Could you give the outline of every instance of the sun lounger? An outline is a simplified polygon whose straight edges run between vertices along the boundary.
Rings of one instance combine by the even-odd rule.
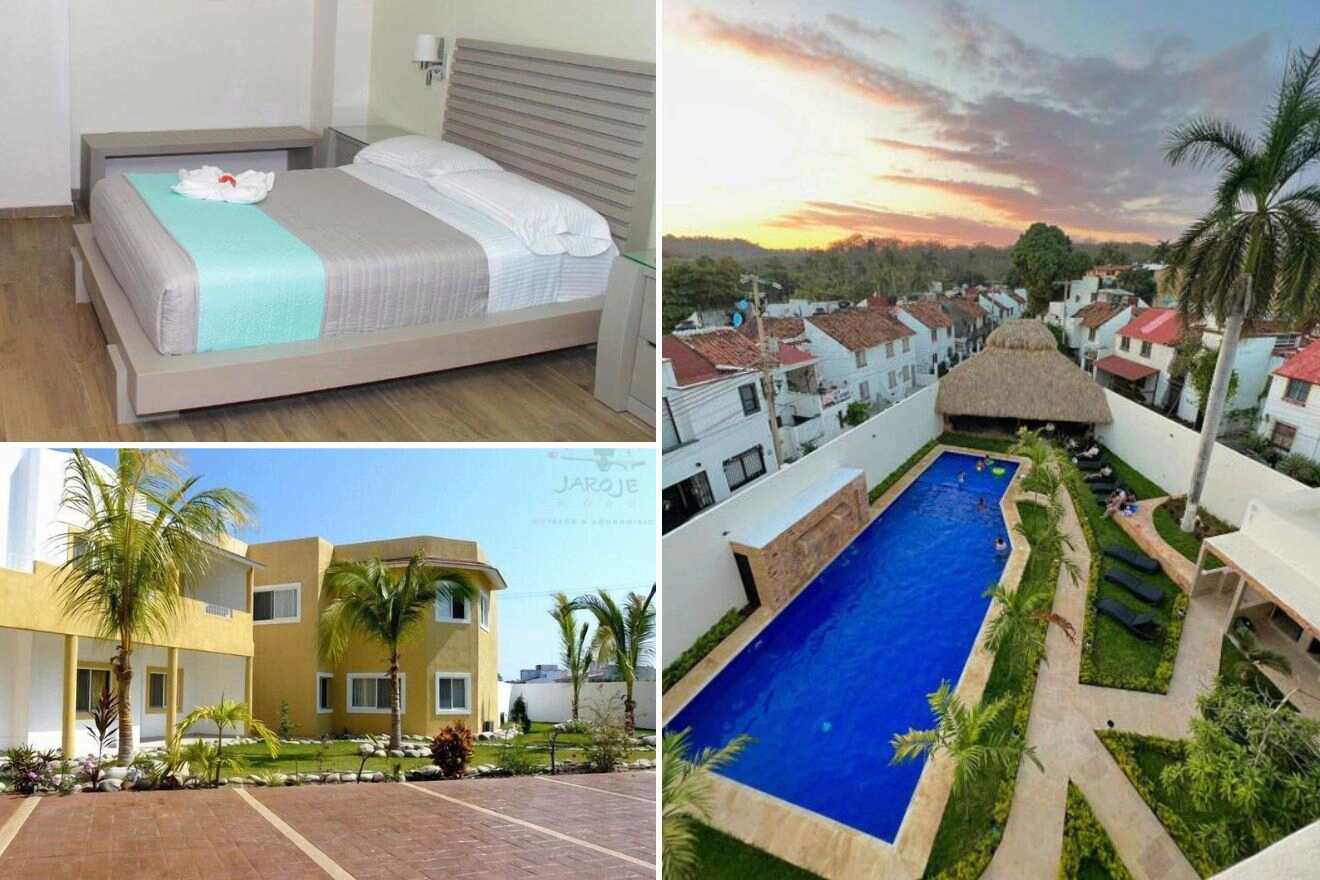
[[[1108,482],[1093,483],[1088,484],[1094,493],[1107,495],[1120,487],[1117,482],[1110,481]]]
[[[1149,641],[1154,639],[1160,633],[1160,626],[1150,614],[1133,611],[1121,602],[1110,598],[1102,598],[1095,603],[1097,611],[1110,617],[1122,625],[1139,638]]]
[[[1154,559],[1134,550],[1117,545],[1110,545],[1102,548],[1105,555],[1123,562],[1144,573],[1153,574],[1161,570],[1159,563]]]
[[[1159,605],[1164,597],[1163,591],[1126,570],[1117,568],[1107,568],[1104,573],[1105,580],[1122,587],[1142,601],[1152,605]]]
[[[1088,460],[1080,460],[1076,462],[1076,466],[1083,471],[1094,471],[1099,470],[1106,465],[1102,458]]]

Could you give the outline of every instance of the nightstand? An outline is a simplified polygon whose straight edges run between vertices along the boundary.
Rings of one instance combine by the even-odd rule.
[[[389,125],[344,125],[325,128],[323,149],[325,158],[325,167],[336,167],[351,164],[356,154],[364,147],[384,139],[398,136],[414,134],[415,132]]]
[[[596,363],[595,396],[616,411],[628,411],[651,425],[655,426],[657,361],[656,334],[656,251],[627,252],[616,259],[612,267],[601,320]]]

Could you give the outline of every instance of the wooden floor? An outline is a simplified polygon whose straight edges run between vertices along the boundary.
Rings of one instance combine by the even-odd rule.
[[[251,442],[654,441],[654,429],[627,414],[615,413],[593,397],[595,346],[363,386],[185,412],[180,418],[138,425],[117,425],[112,415],[112,368],[92,305],[74,305],[70,252],[73,218],[0,220],[0,440],[74,443],[104,441]]]

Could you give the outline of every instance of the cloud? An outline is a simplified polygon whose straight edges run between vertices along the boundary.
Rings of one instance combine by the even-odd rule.
[[[882,43],[902,40],[901,35],[894,31],[881,26],[874,26],[863,24],[853,17],[831,13],[826,15],[825,19],[827,23],[836,29],[851,35],[863,37],[867,39]]]
[[[779,229],[806,230],[828,227],[851,233],[855,232],[871,237],[890,237],[906,240],[935,240],[949,243],[982,242],[1000,246],[1011,245],[1021,233],[1019,229],[948,214],[916,214],[892,211],[876,206],[825,201],[809,201],[798,209],[767,221],[765,225]]]
[[[999,222],[1048,220],[1073,233],[1084,231],[1169,239],[1207,206],[1213,177],[1209,171],[1169,170],[1159,146],[1169,128],[1190,116],[1207,113],[1232,119],[1253,130],[1278,75],[1267,34],[1244,35],[1238,42],[1216,52],[1194,55],[1185,36],[1162,34],[1118,56],[1066,55],[1027,41],[961,0],[944,0],[931,17],[931,48],[951,70],[939,87],[861,51],[820,28],[802,24],[743,23],[700,12],[692,17],[704,37],[792,71],[830,80],[907,123],[911,136],[870,139],[888,181],[943,192],[977,221],[956,228],[974,231],[998,227],[981,216],[989,210]],[[924,159],[916,174],[892,175],[899,153]],[[858,215],[868,223],[898,223],[895,214],[870,207]],[[935,219],[955,220],[952,210],[946,214],[918,216],[909,226],[926,230]],[[853,33],[843,16],[826,15],[823,22],[841,33]],[[788,216],[792,222],[821,214],[823,201]]]

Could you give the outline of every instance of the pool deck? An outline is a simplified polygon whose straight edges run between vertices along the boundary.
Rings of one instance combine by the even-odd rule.
[[[924,872],[952,787],[952,764],[941,755],[927,761],[893,844],[723,776],[713,775],[711,824],[741,840],[832,880],[916,880]],[[666,723],[672,718],[791,602],[776,610],[760,608],[662,697],[662,714]],[[1020,465],[999,503],[1012,548],[1000,582],[1015,589],[1024,573],[1030,549],[1018,532],[1017,502],[1031,499],[1019,488],[1032,463],[1023,457],[995,453],[992,458],[1015,461]],[[954,691],[967,704],[978,702],[989,678],[994,656],[979,649],[987,626],[998,613],[998,604],[991,602]],[[945,451],[984,456],[983,450],[939,444],[873,503],[865,529]],[[817,570],[795,590],[794,597],[819,574]]]

